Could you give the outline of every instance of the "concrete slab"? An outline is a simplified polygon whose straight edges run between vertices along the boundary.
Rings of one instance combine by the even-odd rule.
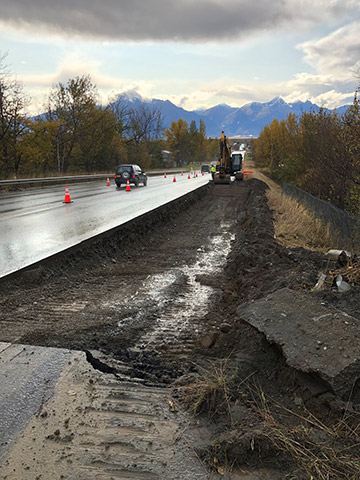
[[[316,296],[303,292],[296,292],[285,288],[254,302],[238,308],[238,315],[266,336],[268,341],[280,347],[289,365],[298,370],[319,375],[335,392],[344,397],[348,396],[353,389],[360,375],[360,320],[344,313],[326,308]]]
[[[57,380],[60,375],[65,364],[69,361],[73,354],[70,350],[19,345],[0,342],[0,459],[9,449],[28,422],[50,398]]]

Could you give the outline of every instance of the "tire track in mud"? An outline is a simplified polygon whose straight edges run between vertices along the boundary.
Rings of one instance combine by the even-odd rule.
[[[133,381],[122,380],[93,370],[86,361],[83,353],[75,353],[57,385],[55,394],[49,403],[42,406],[36,416],[31,420],[6,459],[0,467],[0,479],[5,480],[46,480],[52,478],[88,480],[159,480],[163,479],[180,480],[187,478],[203,480],[208,479],[206,469],[198,461],[189,445],[193,440],[187,430],[189,426],[188,420],[179,412],[170,411],[168,402],[169,394],[167,389],[159,387],[148,387]]]
[[[140,351],[147,348],[156,351],[162,351],[163,355],[170,356],[176,355],[179,359],[183,356],[187,356],[193,349],[198,337],[203,318],[208,311],[211,297],[220,286],[209,279],[220,275],[231,247],[231,243],[234,239],[234,235],[228,232],[231,225],[227,222],[223,222],[220,226],[217,235],[212,237],[207,247],[199,248],[196,260],[192,265],[186,265],[158,275],[148,277],[138,296],[141,298],[142,292],[148,292],[148,296],[156,299],[157,303],[156,318],[152,328],[146,331],[138,340],[132,351]],[[171,295],[166,294],[174,284],[180,286],[181,290],[174,288],[175,293]]]

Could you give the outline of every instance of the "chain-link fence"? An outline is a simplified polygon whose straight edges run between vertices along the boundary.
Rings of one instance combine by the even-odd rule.
[[[354,250],[358,251],[360,247],[360,218],[353,216],[342,210],[334,206],[330,203],[320,199],[308,193],[293,185],[283,184],[283,189],[284,193],[296,199],[303,205],[312,209],[316,216],[324,222],[328,224],[338,233],[340,233],[345,245]]]

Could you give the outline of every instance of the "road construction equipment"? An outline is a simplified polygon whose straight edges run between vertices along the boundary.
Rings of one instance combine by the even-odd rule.
[[[228,146],[227,138],[222,130],[220,140],[220,157],[217,163],[216,167],[216,171],[214,177],[214,184],[230,184],[231,180],[230,176],[231,174],[231,152],[229,144]]]
[[[243,180],[244,176],[243,171],[243,165],[244,153],[245,152],[236,150],[231,152],[231,174],[234,175],[236,180]]]

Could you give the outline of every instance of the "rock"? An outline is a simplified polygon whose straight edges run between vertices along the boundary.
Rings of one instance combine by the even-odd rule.
[[[326,258],[330,260],[339,261],[342,265],[346,265],[347,261],[351,259],[351,253],[347,251],[343,250],[341,250],[331,249],[325,254]]]
[[[229,323],[223,322],[219,327],[220,331],[224,333],[228,333],[231,329],[232,327]]]
[[[190,373],[183,375],[175,380],[173,383],[174,386],[181,386],[189,384],[194,382],[197,377],[198,379],[198,374],[194,373]]]
[[[204,348],[211,348],[215,343],[217,339],[218,335],[216,332],[212,332],[208,334],[207,334],[200,339],[200,345]]]
[[[360,323],[357,319],[336,310],[332,310],[322,305],[317,298],[308,293],[294,291],[284,288],[266,297],[238,308],[238,316],[264,334],[268,341],[280,347],[288,365],[300,371],[316,376],[332,390],[344,398],[348,398],[352,390],[355,379],[360,377],[360,349],[359,345],[360,331]],[[316,343],[316,338],[321,338],[321,342]]]

